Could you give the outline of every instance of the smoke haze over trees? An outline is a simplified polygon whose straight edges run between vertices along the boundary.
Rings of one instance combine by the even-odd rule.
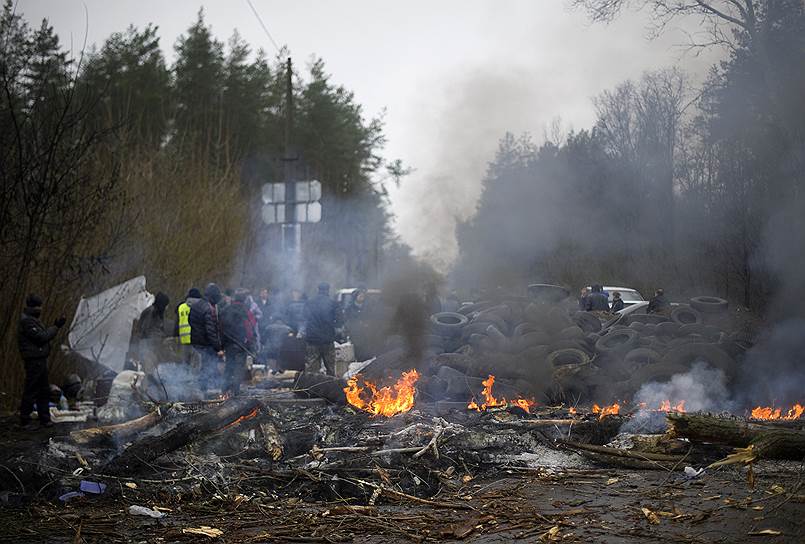
[[[740,24],[700,10],[681,10],[682,2],[654,2],[658,24],[676,15],[698,13],[713,27],[710,38],[730,47],[726,60],[714,68],[702,88],[694,88],[677,69],[660,69],[601,93],[594,101],[598,119],[592,128],[570,133],[563,141],[537,144],[528,136],[505,135],[487,173],[476,214],[457,229],[461,255],[454,275],[460,283],[513,284],[529,281],[554,281],[577,287],[596,281],[639,286],[646,291],[661,284],[680,294],[706,290],[759,310],[778,301],[773,295],[791,283],[791,273],[801,274],[805,231],[802,227],[804,178],[805,122],[805,18],[802,1],[782,2],[745,2],[753,7],[751,19]],[[583,2],[599,20],[614,17],[628,2],[592,2]]]

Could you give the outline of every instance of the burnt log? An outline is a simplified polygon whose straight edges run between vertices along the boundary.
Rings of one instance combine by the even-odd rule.
[[[705,414],[670,413],[666,416],[670,426],[669,432],[673,437],[686,438],[695,442],[703,442],[721,444],[741,448],[752,447],[753,458],[789,459],[798,460],[805,458],[805,430],[782,427],[770,424],[752,423],[742,419],[730,417],[721,417]]]
[[[294,385],[294,394],[304,398],[321,398],[326,400],[333,404],[344,405],[347,400],[343,389],[347,386],[346,380],[336,377],[318,373],[308,372],[303,372],[298,375]]]
[[[70,432],[70,437],[74,443],[86,446],[91,446],[108,445],[113,446],[125,442],[130,438],[152,427],[162,420],[164,416],[163,412],[157,410],[139,418],[118,424],[89,428]]]
[[[214,409],[194,415],[166,432],[159,434],[150,434],[137,440],[108,462],[101,472],[109,474],[118,475],[130,473],[150,464],[161,456],[183,447],[209,434],[220,430],[236,422],[242,417],[246,417],[252,414],[256,414],[264,407],[258,399],[238,399],[223,403]]]

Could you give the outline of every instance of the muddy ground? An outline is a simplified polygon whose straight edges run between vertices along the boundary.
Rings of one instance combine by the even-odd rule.
[[[350,499],[338,500],[339,483],[334,481],[327,501],[294,496],[297,482],[255,468],[248,473],[250,494],[215,488],[208,480],[195,487],[168,479],[128,478],[115,480],[103,495],[60,503],[51,488],[30,489],[33,483],[9,476],[16,468],[3,463],[3,503],[0,512],[0,542],[52,543],[173,542],[365,542],[458,541],[484,543],[520,541],[533,542],[805,542],[805,496],[802,485],[803,466],[799,463],[765,462],[756,464],[754,488],[749,485],[746,468],[724,467],[689,481],[682,473],[599,468],[554,468],[493,467],[462,475],[460,488],[444,488],[427,499],[379,496],[373,506]],[[16,430],[12,419],[6,419],[0,441],[3,461],[8,461],[21,451],[36,452],[51,436],[67,433],[74,426],[58,425],[53,429],[26,433]],[[167,516],[159,520],[129,514],[129,506],[161,507]],[[208,536],[187,530],[218,533],[204,527],[220,530],[220,536]]]

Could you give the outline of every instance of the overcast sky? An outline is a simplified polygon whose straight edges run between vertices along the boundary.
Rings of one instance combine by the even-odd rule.
[[[583,13],[569,9],[567,0],[407,0],[389,1],[367,0],[251,0],[278,44],[287,44],[298,63],[306,64],[315,55],[323,58],[334,81],[352,89],[369,117],[386,111],[387,159],[399,158],[416,170],[391,197],[398,233],[420,254],[439,264],[450,263],[456,251],[453,229],[456,218],[463,219],[472,214],[485,167],[505,131],[530,132],[538,142],[554,118],[561,117],[565,129],[589,127],[595,115],[590,98],[626,79],[639,77],[644,70],[678,65],[700,77],[715,60],[715,52],[696,57],[684,51],[685,34],[678,24],[658,40],[647,40],[648,13],[626,14],[611,25],[592,25]],[[79,51],[86,33],[88,44],[100,44],[112,32],[153,23],[158,25],[163,47],[171,60],[176,39],[195,19],[196,13],[203,4],[207,21],[222,41],[235,29],[256,48],[263,47],[271,56],[276,52],[256,20],[246,0],[207,1],[187,0],[19,0],[18,8],[32,23],[48,17],[66,47]]]

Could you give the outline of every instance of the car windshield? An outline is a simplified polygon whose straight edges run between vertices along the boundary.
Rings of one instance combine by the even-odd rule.
[[[624,302],[638,302],[644,300],[640,294],[635,291],[619,290],[621,297]],[[612,301],[612,290],[609,293],[609,300]]]

